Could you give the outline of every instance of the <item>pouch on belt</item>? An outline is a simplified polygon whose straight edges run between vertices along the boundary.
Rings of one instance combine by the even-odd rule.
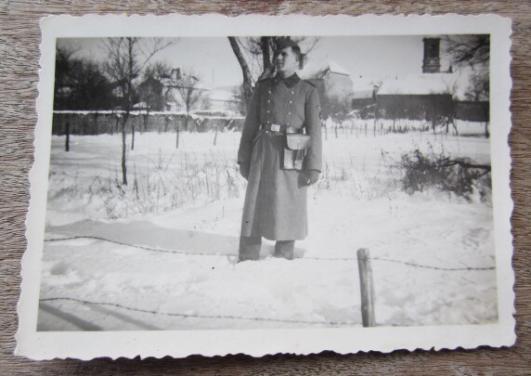
[[[286,144],[284,149],[283,158],[283,164],[282,168],[288,170],[302,170],[303,166],[303,161],[308,149],[310,145],[311,136],[306,134],[298,133],[286,133]]]

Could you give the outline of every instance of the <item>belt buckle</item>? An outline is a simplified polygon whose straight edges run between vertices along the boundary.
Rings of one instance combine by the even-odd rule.
[[[286,133],[289,134],[294,134],[298,133],[298,129],[292,126],[288,126],[286,129]]]
[[[273,132],[280,132],[281,128],[281,125],[277,124],[271,124],[270,129]]]

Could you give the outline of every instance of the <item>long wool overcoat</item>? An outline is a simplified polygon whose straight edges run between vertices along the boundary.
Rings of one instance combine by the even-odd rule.
[[[307,186],[301,180],[300,172],[296,170],[283,170],[281,166],[285,144],[285,136],[264,131],[272,124],[280,124],[282,128],[291,127],[302,130],[303,126],[311,137],[310,147],[303,162],[303,169],[321,171],[322,148],[319,98],[317,88],[295,74],[285,79],[277,77],[262,80],[257,83],[245,120],[238,155],[238,163],[249,169],[249,174],[242,219],[241,236],[261,236],[271,240],[296,240],[305,238],[308,232],[307,217]]]

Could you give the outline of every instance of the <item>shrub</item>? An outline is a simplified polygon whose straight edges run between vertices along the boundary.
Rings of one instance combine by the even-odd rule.
[[[452,158],[441,153],[437,154],[433,153],[423,154],[418,148],[412,152],[401,155],[400,166],[404,173],[401,181],[403,190],[410,194],[419,191],[423,191],[429,187],[434,187],[443,191],[451,192],[470,201],[474,193],[479,193],[481,200],[485,200],[490,193],[491,186],[490,175],[490,165],[485,165],[475,164],[470,158]]]

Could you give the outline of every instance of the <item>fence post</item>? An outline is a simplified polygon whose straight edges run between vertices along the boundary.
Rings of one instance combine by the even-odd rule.
[[[375,326],[374,299],[374,291],[372,271],[372,267],[371,267],[369,250],[361,247],[357,252],[357,256],[359,272],[361,296],[361,310],[363,327],[370,327]]]

